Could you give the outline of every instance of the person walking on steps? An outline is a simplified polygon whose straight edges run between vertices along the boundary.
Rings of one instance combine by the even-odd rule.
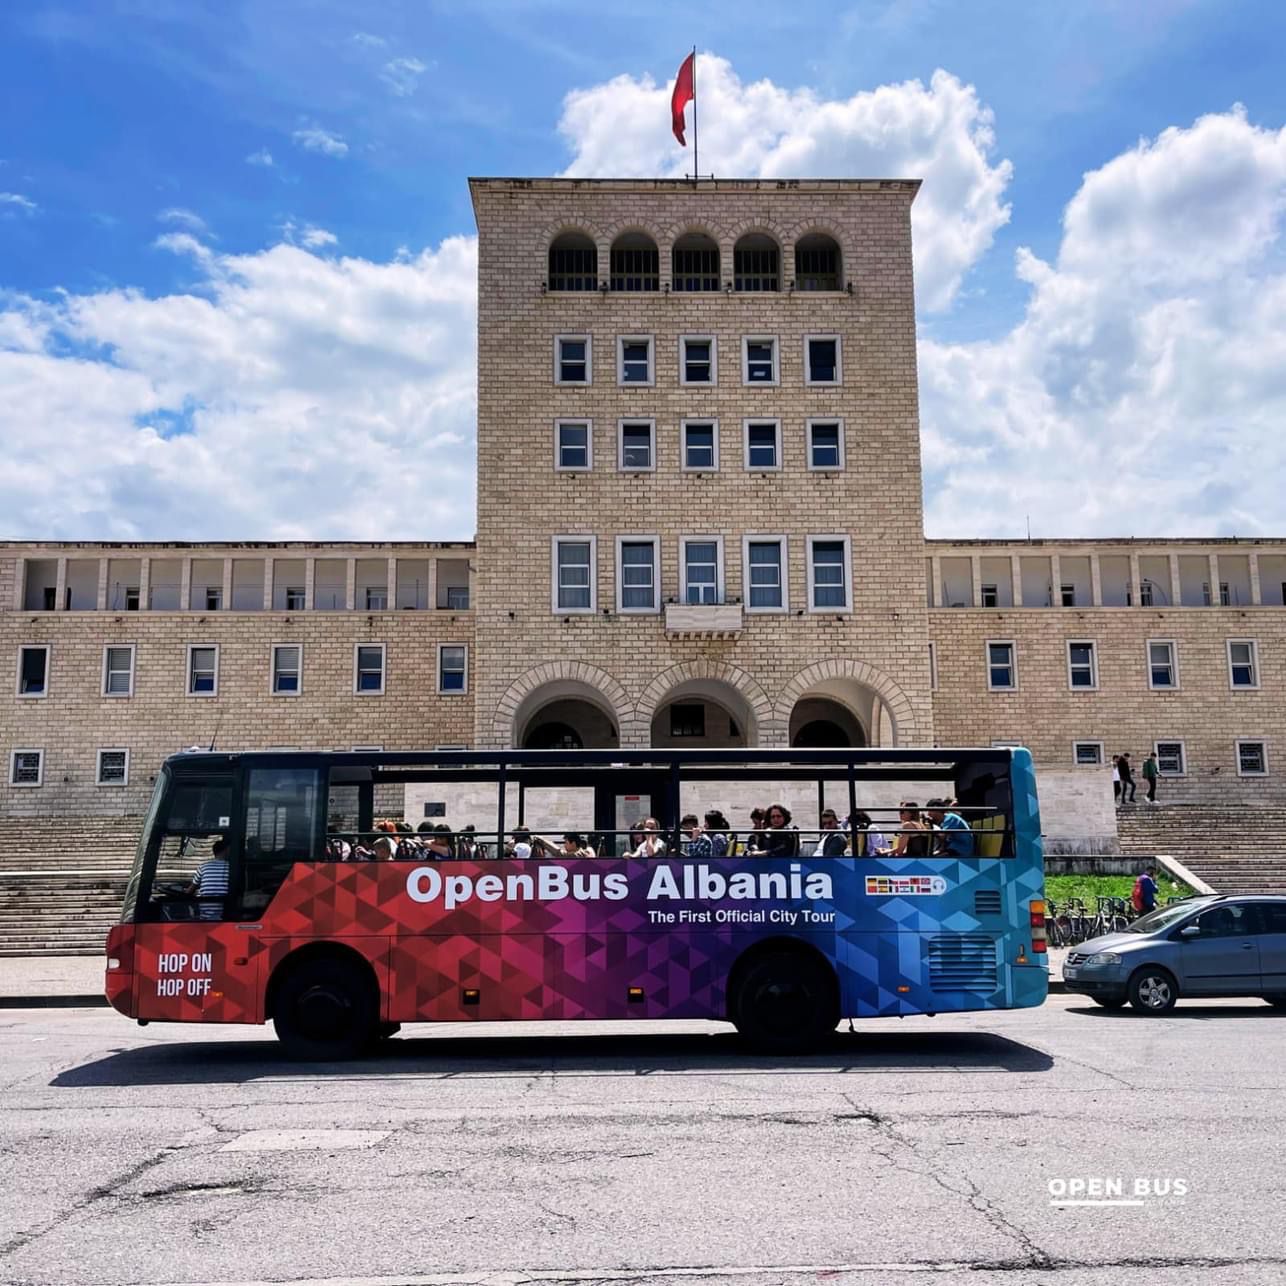
[[[1149,804],[1156,805],[1156,795],[1159,772],[1155,752],[1150,752],[1142,767],[1142,773],[1147,785],[1146,799]]]
[[[1119,764],[1119,769],[1121,780],[1121,803],[1134,802],[1137,786],[1133,773],[1129,752],[1123,752],[1120,757]]]

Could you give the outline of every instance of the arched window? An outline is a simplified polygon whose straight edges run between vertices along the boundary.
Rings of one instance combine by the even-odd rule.
[[[611,250],[610,277],[610,287],[612,291],[635,292],[656,292],[659,288],[659,253],[655,242],[645,233],[637,231],[624,233],[614,241]]]
[[[720,260],[718,244],[707,234],[691,232],[683,235],[675,241],[672,254],[672,287],[674,291],[691,292],[716,291],[721,288],[720,275]]]
[[[734,287],[737,292],[779,291],[780,259],[778,247],[771,237],[763,234],[746,234],[737,241],[734,250]]]
[[[795,281],[797,289],[809,291],[837,291],[842,289],[842,266],[839,246],[830,236],[820,233],[814,233],[800,238],[795,247]]]
[[[557,237],[550,246],[548,258],[548,289],[552,291],[594,291],[598,289],[597,270],[597,248],[592,239],[582,232],[565,232]]]

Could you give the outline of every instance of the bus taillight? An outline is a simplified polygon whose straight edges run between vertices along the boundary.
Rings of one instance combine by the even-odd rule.
[[[1031,949],[1034,954],[1043,954],[1047,952],[1046,919],[1046,902],[1042,899],[1034,899],[1029,903],[1031,934]]]
[[[134,938],[132,925],[115,925],[109,931],[106,945],[107,969],[112,972],[133,973],[133,956]]]

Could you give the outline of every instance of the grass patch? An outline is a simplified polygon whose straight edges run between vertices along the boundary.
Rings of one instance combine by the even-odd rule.
[[[1136,876],[1128,875],[1047,875],[1045,879],[1046,897],[1059,905],[1072,898],[1080,898],[1091,912],[1095,909],[1096,897],[1130,897]],[[1161,869],[1156,875],[1158,904],[1163,906],[1168,898],[1193,896],[1196,892],[1185,883],[1174,879]]]

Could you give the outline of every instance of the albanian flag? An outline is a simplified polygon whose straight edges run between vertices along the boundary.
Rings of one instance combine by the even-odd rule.
[[[695,49],[683,62],[678,72],[672,96],[672,126],[675,137],[680,144],[686,146],[684,112],[688,103],[695,99]]]

